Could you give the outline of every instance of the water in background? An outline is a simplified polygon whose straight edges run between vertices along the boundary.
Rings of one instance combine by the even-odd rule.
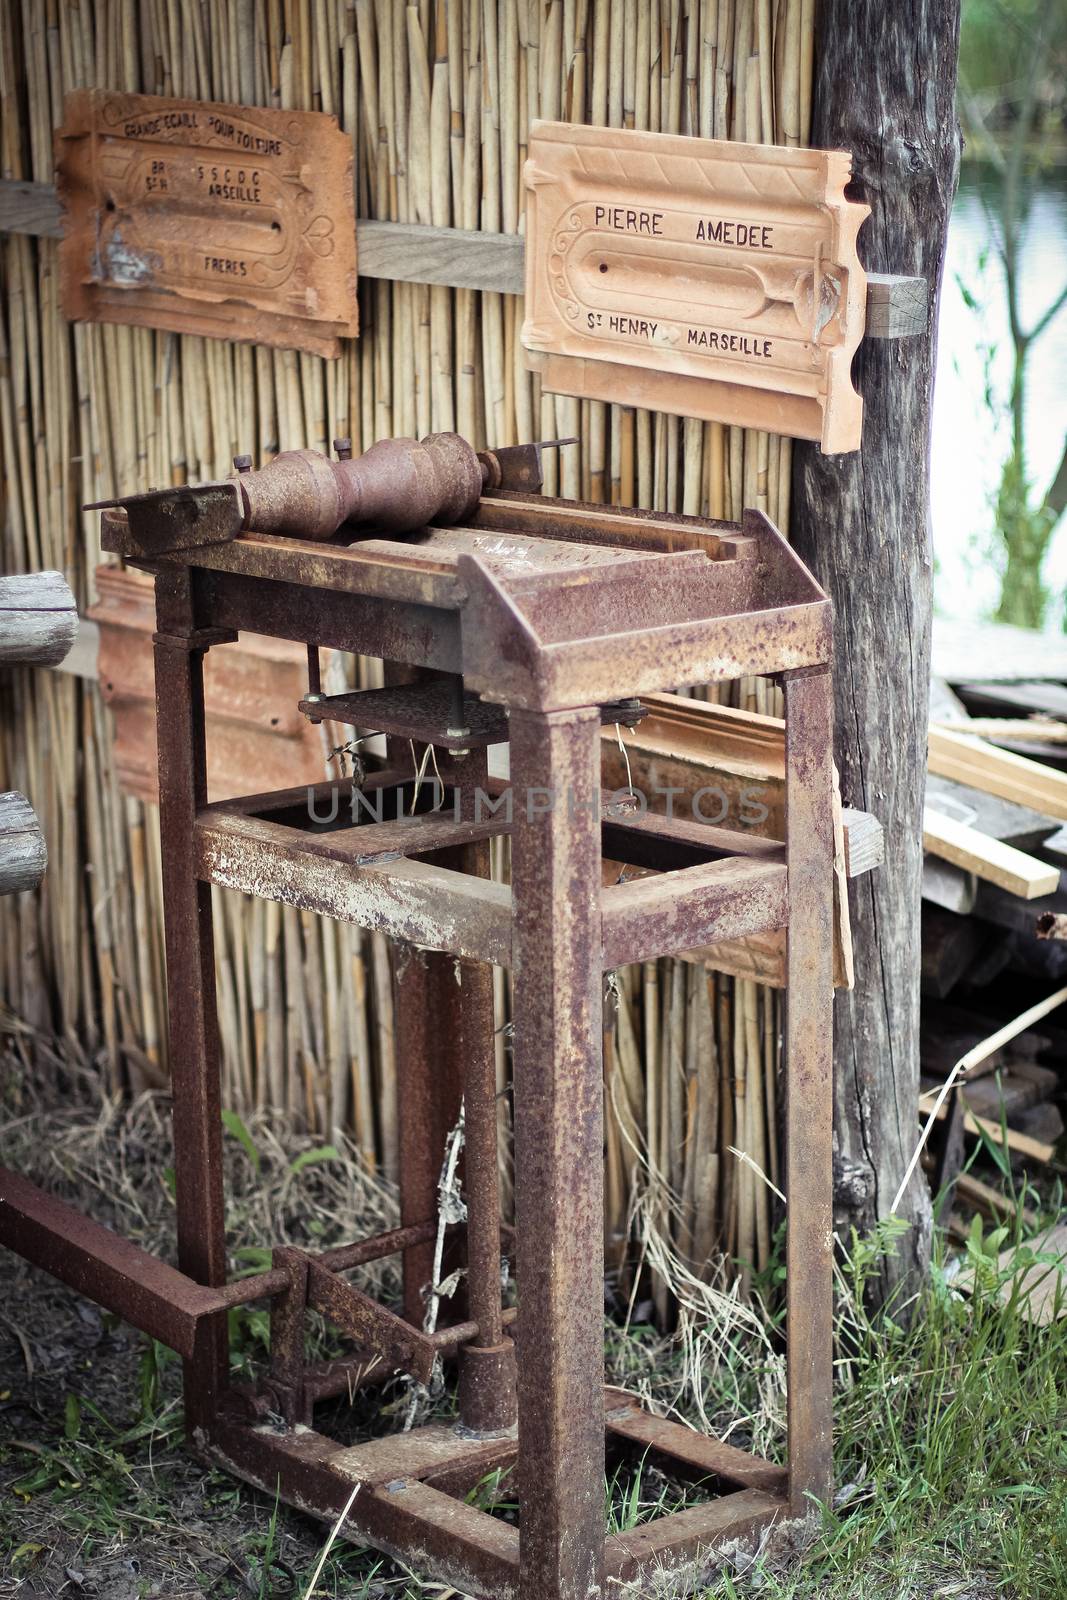
[[[941,306],[932,439],[932,518],[935,563],[935,606],[940,615],[962,619],[988,616],[998,603],[999,583],[991,504],[999,483],[999,471],[1010,445],[1010,418],[990,410],[985,398],[987,371],[999,406],[1006,409],[1011,371],[1010,337],[1002,271],[973,170],[964,169],[951,219]],[[1059,466],[1067,432],[1067,306],[1032,347],[1027,366],[1026,432],[1029,475],[1036,491],[1044,492]],[[1049,176],[1035,196],[1021,253],[1022,326],[1028,330],[1067,283],[1067,171]],[[1054,532],[1044,574],[1052,595],[1045,627],[1058,632],[1063,628],[1067,593],[1067,515]],[[977,313],[966,304],[963,288],[980,303]]]

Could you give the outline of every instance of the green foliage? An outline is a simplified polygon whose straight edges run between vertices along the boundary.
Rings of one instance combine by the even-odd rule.
[[[803,1564],[782,1574],[759,1562],[747,1574],[724,1579],[706,1593],[705,1600],[804,1600],[894,1600],[927,1594],[1004,1595],[1014,1600],[1047,1600],[1067,1593],[1067,1319],[1036,1328],[1020,1313],[1019,1290],[1022,1273],[1042,1257],[1023,1247],[1006,1270],[998,1255],[1021,1231],[1017,1218],[987,1231],[976,1218],[966,1242],[962,1266],[938,1253],[921,1303],[869,1312],[865,1290],[900,1231],[891,1218],[871,1240],[852,1239],[841,1268],[838,1297],[835,1432],[836,1503],[824,1509],[821,1536]]]
[[[1044,12],[1049,9],[1053,12],[1048,72],[1047,100],[1052,113],[1062,102],[1062,74],[1057,77],[1057,61],[1067,49],[1067,8],[1053,0],[1025,0],[965,0],[962,7],[959,69],[961,78],[970,90],[983,96],[1009,115],[1028,61],[1028,41]]]
[[[290,1172],[293,1176],[297,1175],[307,1167],[327,1161],[341,1159],[340,1154],[334,1145],[330,1144],[310,1149],[299,1154],[291,1161]]]
[[[1033,628],[1040,627],[1044,620],[1050,596],[1042,577],[1042,566],[1058,517],[1047,504],[1035,501],[1033,486],[1028,479],[1024,457],[1021,451],[1013,449],[1005,461],[995,507],[995,525],[1006,552],[1000,599],[996,614],[998,621]]]
[[[1040,573],[1056,523],[1065,508],[1060,473],[1046,491],[1034,485],[1028,468],[1026,430],[1027,363],[1033,347],[1067,303],[1067,285],[1054,282],[1036,318],[1031,318],[1022,283],[1026,236],[1036,187],[1062,151],[1067,79],[1067,9],[1062,0],[967,0],[963,12],[959,82],[959,109],[970,153],[979,159],[975,172],[994,247],[1003,271],[1003,291],[1010,334],[1011,379],[1005,398],[993,393],[986,360],[986,405],[995,416],[1010,419],[1010,440],[993,509],[1002,587],[997,620],[1034,628],[1042,626],[1049,598]],[[979,309],[974,296],[964,293],[969,307]]]
[[[261,1164],[260,1155],[247,1128],[238,1115],[230,1109],[222,1109],[221,1120],[227,1132],[239,1142],[256,1172],[260,1172]]]

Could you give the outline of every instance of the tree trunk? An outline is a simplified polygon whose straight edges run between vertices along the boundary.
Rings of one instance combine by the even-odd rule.
[[[835,1018],[835,1212],[838,1226],[866,1229],[889,1212],[918,1136],[921,809],[924,790],[932,601],[932,569],[929,524],[929,443],[936,317],[949,211],[958,176],[959,140],[955,106],[960,0],[821,0],[811,145],[852,151],[856,188],[873,210],[860,235],[860,256],[871,271],[922,275],[931,287],[926,335],[899,341],[866,341],[858,353],[853,375],[866,405],[861,452],[825,457],[814,444],[795,447],[792,542],[826,588],[834,604],[836,748],[845,803],[876,813],[886,826],[886,861],[879,871],[852,881],[856,988],[838,996]],[[886,1269],[884,1289],[909,1280],[928,1258],[931,1202],[920,1170],[896,1209],[913,1225]]]

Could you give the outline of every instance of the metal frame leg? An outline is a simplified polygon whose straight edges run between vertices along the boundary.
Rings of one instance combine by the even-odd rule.
[[[829,668],[814,668],[783,674],[786,724],[786,843],[789,903],[787,942],[786,1044],[787,1349],[790,1498],[794,1516],[812,1511],[812,1497],[826,1501],[832,1484],[832,1125],[833,925],[832,706]]]
[[[494,1015],[493,968],[485,963],[465,960],[460,963],[462,1007],[461,1044],[464,1072],[465,1133],[464,1182],[467,1199],[466,1239],[468,1314],[479,1326],[479,1337],[461,1351],[458,1398],[460,1419],[471,1431],[492,1433],[512,1428],[516,1419],[514,1344],[504,1333],[502,1317],[501,1250],[501,1218]],[[465,870],[482,878],[490,876],[489,843],[483,840],[464,849]]]
[[[462,1093],[462,1065],[458,1048],[461,1008],[452,955],[393,944],[391,951],[398,1123],[397,1173],[402,1226],[417,1225],[437,1215],[438,1184],[448,1136],[458,1117]],[[422,1329],[426,1307],[425,1292],[433,1276],[435,1245],[432,1239],[404,1249],[402,1265],[404,1318]],[[404,686],[428,675],[402,663],[384,662],[384,681],[387,686]],[[386,741],[389,764],[402,768],[410,759],[408,740],[391,736]],[[444,866],[458,866],[454,852],[441,852],[432,858]]]
[[[458,1117],[463,1088],[458,1046],[461,1017],[460,989],[455,976],[455,961],[451,955],[404,946],[393,949],[398,1120],[398,1172],[402,1226],[422,1224],[437,1214],[438,1182],[448,1136]],[[435,1246],[432,1239],[406,1248],[403,1255],[403,1306],[406,1319],[421,1329],[426,1309],[425,1291],[432,1278]]]
[[[518,1362],[521,1600],[582,1600],[602,1592],[604,1559],[603,1250],[603,1125],[599,787],[599,714],[594,708],[562,713],[512,712],[511,751],[514,818],[512,849],[516,1210],[519,1291]]]
[[[157,632],[154,642],[163,892],[176,1189],[178,1263],[181,1271],[201,1284],[220,1286],[226,1279],[219,1059],[211,887],[197,878],[194,855],[194,817],[207,798],[203,678],[203,659],[207,642],[197,641],[191,578],[186,570],[156,575]],[[185,1419],[190,1433],[212,1422],[227,1375],[228,1350],[225,1314],[210,1319],[195,1355],[184,1364]]]

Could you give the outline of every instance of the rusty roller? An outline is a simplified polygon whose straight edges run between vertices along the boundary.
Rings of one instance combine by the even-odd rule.
[[[456,433],[438,433],[421,440],[401,438],[378,441],[357,459],[350,459],[346,441],[337,441],[341,460],[310,449],[282,452],[258,472],[250,470],[250,457],[236,457],[237,477],[219,482],[161,490],[93,504],[85,509],[121,508],[126,511],[136,552],[144,557],[231,540],[246,531],[316,540],[330,539],[342,529],[370,529],[390,535],[409,533],[430,523],[453,525],[473,514],[483,493],[501,490],[539,491],[542,483],[541,452],[574,440],[546,441],[481,453]]]

